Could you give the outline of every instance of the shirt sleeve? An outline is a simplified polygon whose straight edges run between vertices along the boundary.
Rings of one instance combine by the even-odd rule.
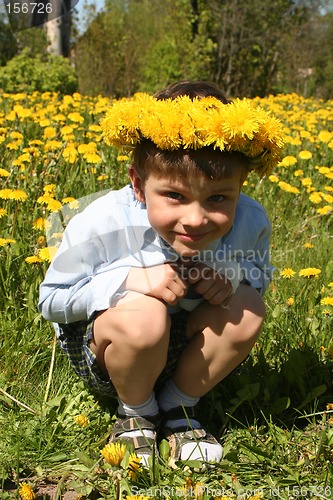
[[[111,305],[130,270],[130,266],[126,257],[126,236],[124,230],[118,229],[116,222],[109,221],[109,226],[107,230],[98,226],[98,222],[93,218],[92,224],[88,224],[84,212],[74,217],[66,228],[61,245],[52,262],[40,287],[40,294],[38,308],[45,319],[57,323],[69,323],[89,319],[95,311],[107,309]]]
[[[271,282],[274,269],[270,262],[270,241],[271,227],[267,218],[267,223],[266,225],[258,236],[256,243],[252,249],[248,250],[236,257],[243,275],[243,279],[256,289],[263,295]]]

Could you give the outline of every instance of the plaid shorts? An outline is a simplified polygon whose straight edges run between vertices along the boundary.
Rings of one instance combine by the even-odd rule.
[[[95,355],[90,348],[90,342],[93,336],[93,331],[94,317],[89,321],[84,321],[68,324],[59,324],[58,337],[60,348],[66,353],[75,372],[92,391],[100,396],[113,397],[118,396],[112,383],[99,368],[97,364]],[[156,383],[156,390],[158,390],[162,383],[172,376],[176,366],[180,354],[189,341],[185,336],[188,313],[187,311],[181,311],[171,315],[171,322],[170,339],[166,366],[160,375]]]

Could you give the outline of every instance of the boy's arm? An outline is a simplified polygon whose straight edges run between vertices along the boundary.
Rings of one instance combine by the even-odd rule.
[[[111,231],[100,234],[96,228],[97,224],[87,224],[83,215],[79,214],[70,222],[65,231],[61,245],[52,262],[40,287],[40,294],[38,307],[44,318],[50,321],[58,323],[70,323],[82,320],[88,320],[95,311],[105,309],[110,306],[110,301],[116,294],[121,285],[127,277],[130,267],[125,255],[121,253],[122,243],[124,236],[121,232]],[[110,262],[111,247],[112,255],[117,263],[117,267]]]

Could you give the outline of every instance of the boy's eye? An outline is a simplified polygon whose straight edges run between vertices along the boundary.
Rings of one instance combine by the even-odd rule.
[[[219,202],[224,201],[225,197],[224,195],[220,194],[215,194],[217,195],[213,195],[209,197],[209,201],[214,202]]]
[[[167,192],[166,195],[167,197],[172,199],[175,200],[179,200],[183,199],[183,197],[180,193],[176,192]]]

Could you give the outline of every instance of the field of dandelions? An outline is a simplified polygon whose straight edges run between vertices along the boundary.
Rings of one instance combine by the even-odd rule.
[[[0,282],[1,286],[0,349],[0,498],[105,499],[196,499],[204,500],[278,498],[328,499],[333,497],[333,401],[332,379],[333,347],[332,331],[333,301],[332,211],[333,207],[333,103],[303,98],[295,94],[255,100],[281,119],[285,127],[286,145],[283,159],[273,173],[263,181],[251,174],[244,191],[264,205],[272,221],[272,261],[276,269],[272,285],[266,294],[267,316],[261,337],[246,362],[200,403],[201,419],[224,443],[223,462],[204,469],[197,462],[175,463],[169,460],[167,443],[161,442],[158,459],[145,469],[129,449],[107,445],[107,437],[113,421],[114,402],[95,400],[74,374],[56,344],[52,327],[37,312],[38,287],[61,238],[62,225],[80,209],[80,199],[89,194],[122,187],[127,181],[127,158],[103,144],[99,123],[109,103],[107,98],[33,93],[0,96]],[[51,215],[61,222],[59,233],[46,236]]]

